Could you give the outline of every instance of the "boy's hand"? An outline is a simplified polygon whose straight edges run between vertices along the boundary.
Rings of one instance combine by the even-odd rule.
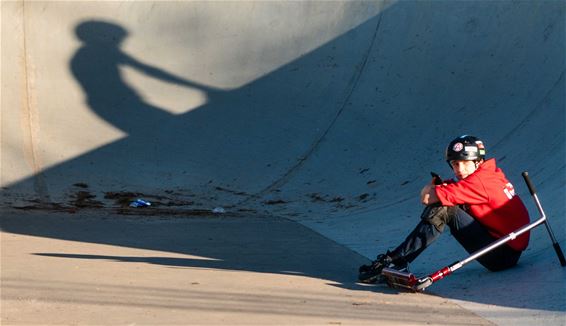
[[[421,198],[421,202],[425,205],[430,205],[439,202],[439,200],[436,194],[435,187],[436,186],[432,184],[428,184],[422,189],[420,194]]]

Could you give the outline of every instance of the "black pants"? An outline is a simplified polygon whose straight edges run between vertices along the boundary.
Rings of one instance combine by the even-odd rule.
[[[393,251],[389,255],[394,261],[401,262],[402,261],[411,262],[433,242],[438,238],[445,228],[446,224],[450,229],[452,234],[456,239],[465,249],[470,254],[492,243],[498,239],[492,236],[487,229],[461,208],[457,206],[427,206],[422,214],[420,222],[401,244]],[[503,245],[478,258],[477,261],[489,270],[494,271],[503,270],[515,266],[522,252],[513,249],[506,244]]]

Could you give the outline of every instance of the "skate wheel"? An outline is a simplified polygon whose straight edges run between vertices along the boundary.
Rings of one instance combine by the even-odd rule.
[[[422,280],[418,280],[417,282],[413,287],[414,290],[420,292],[425,291],[423,290],[433,284],[432,278],[428,277]]]

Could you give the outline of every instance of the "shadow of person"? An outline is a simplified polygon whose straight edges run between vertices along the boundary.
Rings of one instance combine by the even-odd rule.
[[[237,255],[239,259],[230,259],[226,257],[219,259],[212,259],[154,256],[129,256],[101,255],[70,253],[37,252],[32,254],[35,256],[72,259],[93,260],[128,263],[140,263],[178,268],[196,268],[237,271],[250,271],[260,273],[274,273],[304,277],[310,277],[327,280],[327,285],[350,290],[369,290],[384,293],[399,293],[399,290],[389,288],[384,284],[375,284],[371,285],[358,283],[350,277],[352,273],[348,273],[350,268],[349,264],[336,264],[332,261],[328,262],[318,261],[320,269],[316,269],[314,265],[303,264],[305,259],[299,255],[293,256],[287,256],[291,261],[275,260],[268,257],[257,256],[253,257],[245,257],[241,254]],[[316,256],[317,260],[322,258],[322,254]],[[275,251],[275,255],[280,254]]]
[[[121,46],[128,35],[128,31],[122,27],[114,23],[97,20],[92,20],[79,23],[74,32],[83,45],[76,52],[71,60],[70,67],[73,75],[80,85],[86,95],[86,101],[90,108],[99,116],[116,127],[131,135],[147,131],[149,126],[171,119],[174,116],[162,108],[151,105],[145,101],[141,95],[125,81],[120,70],[123,66],[128,66],[150,77],[173,84],[196,88],[207,93],[214,92],[212,88],[193,82],[167,72],[161,69],[142,62],[122,51]]]

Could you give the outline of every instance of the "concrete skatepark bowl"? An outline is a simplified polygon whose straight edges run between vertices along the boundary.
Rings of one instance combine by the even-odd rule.
[[[565,248],[566,120],[566,4],[562,1],[252,1],[248,2],[168,1],[63,2],[59,1],[2,1],[2,97],[1,176],[3,216],[13,216],[1,226],[5,234],[78,241],[82,239],[14,223],[13,215],[49,212],[121,216],[145,214],[146,218],[195,216],[214,217],[210,210],[221,206],[228,216],[261,216],[299,223],[334,243],[368,259],[398,243],[414,225],[420,211],[417,194],[432,170],[448,178],[451,173],[442,158],[445,145],[455,136],[468,132],[484,139],[490,157],[496,158],[535,217],[537,213],[519,173],[529,171],[560,244]],[[518,267],[504,273],[489,273],[474,263],[433,287],[435,293],[496,324],[565,323],[566,275],[557,262],[545,231],[534,229],[530,246]],[[448,234],[415,261],[412,270],[423,275],[466,255]],[[148,211],[129,209],[128,202],[140,196],[154,203]],[[106,244],[102,236],[82,241]],[[124,241],[121,246],[136,249],[136,242]]]

